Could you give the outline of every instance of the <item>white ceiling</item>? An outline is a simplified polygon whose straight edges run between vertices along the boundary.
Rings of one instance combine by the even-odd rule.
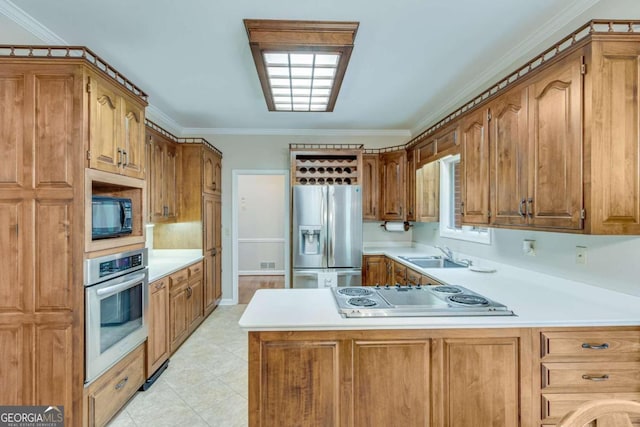
[[[150,95],[150,115],[180,134],[211,133],[236,133],[357,132],[410,136],[434,122],[508,71],[555,40],[547,40],[552,33],[556,39],[592,18],[640,18],[640,0],[448,0],[328,0],[320,1],[298,0],[183,0],[121,0],[99,1],[77,0],[0,0],[0,43],[63,43],[88,46]],[[333,113],[291,113],[267,111],[243,25],[243,18],[322,20],[352,20],[361,22],[350,63]]]

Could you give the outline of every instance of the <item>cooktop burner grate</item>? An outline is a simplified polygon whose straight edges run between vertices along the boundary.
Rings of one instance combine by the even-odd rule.
[[[377,302],[372,299],[361,297],[356,297],[354,298],[350,298],[347,302],[352,305],[354,306],[365,307],[369,307],[376,306]]]
[[[373,293],[374,292],[368,289],[352,287],[348,287],[346,288],[342,288],[337,291],[339,294],[347,296],[354,296],[352,297],[361,296],[365,296],[372,295]]]
[[[463,294],[461,295],[453,295],[446,298],[453,303],[465,306],[485,306],[489,305],[489,301],[482,297],[474,295]]]
[[[460,293],[463,291],[462,290],[456,287],[452,286],[438,285],[440,286],[435,286],[431,288],[434,291],[439,293],[456,294]]]

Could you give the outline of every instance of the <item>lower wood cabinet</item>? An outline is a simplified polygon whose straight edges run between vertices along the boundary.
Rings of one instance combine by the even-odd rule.
[[[461,330],[315,331],[249,332],[249,425],[253,427],[281,425],[381,426],[401,426],[476,427],[480,426],[533,427],[531,408],[531,374],[530,333],[527,329]],[[519,418],[522,413],[529,421],[521,423]]]
[[[84,391],[85,426],[92,427],[103,427],[135,393],[145,380],[145,347],[143,343],[132,352],[101,376]]]
[[[169,336],[171,353],[173,353],[199,325],[202,321],[204,317],[203,298],[203,286],[202,277],[203,271],[203,263],[201,261],[169,276]]]
[[[363,278],[362,282],[364,286],[368,286],[383,285],[387,283],[387,268],[386,257],[381,255],[363,256]]]
[[[170,341],[169,332],[170,328],[169,287],[169,279],[165,277],[150,284],[149,289],[148,336],[146,347],[147,351],[146,375],[148,379],[168,358],[170,353]]]

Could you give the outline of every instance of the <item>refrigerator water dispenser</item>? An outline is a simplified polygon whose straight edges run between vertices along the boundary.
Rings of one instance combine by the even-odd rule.
[[[321,253],[320,237],[322,226],[299,226],[299,247],[301,250],[301,255],[317,255]]]

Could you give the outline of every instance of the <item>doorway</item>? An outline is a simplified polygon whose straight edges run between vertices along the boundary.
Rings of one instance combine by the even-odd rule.
[[[233,170],[233,202],[232,206],[233,228],[233,281],[235,301],[240,304],[247,304],[257,289],[266,288],[278,288],[289,287],[289,170]]]

